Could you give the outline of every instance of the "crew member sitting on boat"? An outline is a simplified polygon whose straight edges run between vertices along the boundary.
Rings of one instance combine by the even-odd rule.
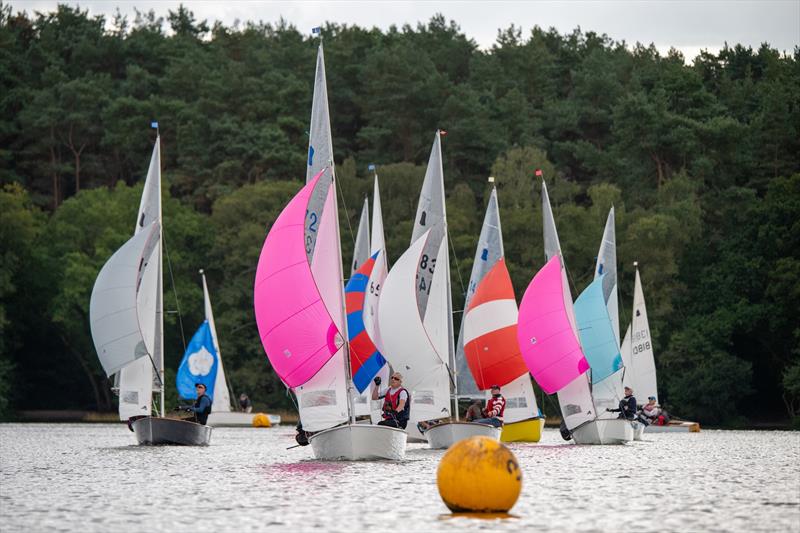
[[[488,400],[485,408],[483,409],[482,414],[485,418],[479,418],[471,422],[478,423],[488,424],[497,427],[503,427],[503,416],[506,403],[505,398],[501,395],[500,386],[495,384],[491,386],[492,397]]]
[[[193,406],[186,408],[186,411],[194,413],[195,420],[200,424],[205,425],[211,412],[212,405],[212,401],[206,394],[206,386],[202,383],[197,383],[195,386],[197,397]]]
[[[252,403],[246,393],[242,392],[239,397],[238,404],[239,402],[239,407],[241,412],[250,413],[252,412]]]
[[[468,407],[465,416],[465,420],[468,422],[472,422],[483,417],[481,405],[481,400],[477,399]]]
[[[390,386],[382,396],[378,392],[382,379],[378,376],[374,378],[375,387],[373,387],[372,396],[373,401],[383,397],[382,418],[384,419],[377,424],[380,425],[404,429],[406,428],[410,415],[410,397],[408,391],[402,387],[402,374],[395,372],[390,379]]]
[[[619,408],[615,409],[606,408],[606,411],[611,412],[619,412],[620,414],[618,418],[633,420],[636,418],[637,408],[637,403],[635,397],[634,398],[632,387],[624,387],[625,396],[619,403]]]
[[[669,415],[663,408],[656,403],[656,398],[651,395],[648,399],[648,403],[642,407],[641,417],[646,420],[648,424],[666,425],[669,421]]]

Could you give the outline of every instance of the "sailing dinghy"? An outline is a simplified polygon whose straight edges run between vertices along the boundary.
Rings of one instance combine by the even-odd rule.
[[[211,303],[204,270],[198,271],[201,275],[203,288],[205,320],[201,329],[207,326],[216,362],[216,375],[212,384],[207,385],[207,393],[212,397],[212,411],[207,420],[207,425],[214,427],[253,427],[254,417],[260,414],[267,416],[271,425],[279,425],[281,420],[280,415],[242,412],[234,411],[231,406],[231,395],[227,383]],[[194,388],[189,388],[186,395],[181,396],[187,399],[194,399]]]
[[[624,385],[632,388],[640,404],[644,404],[649,397],[655,397],[657,404],[659,399],[657,385],[657,380],[652,339],[650,333],[648,318],[638,266],[638,262],[634,262],[635,276],[633,307],[631,321],[627,329],[622,345],[621,353],[627,369],[624,378]],[[696,422],[674,419],[665,425],[650,424],[643,430],[648,433],[673,432],[700,432],[700,425]]]
[[[326,85],[323,48],[321,43],[318,50],[311,120],[306,185],[288,204],[270,229],[263,246],[257,269],[254,290],[255,315],[262,343],[273,368],[281,379],[295,394],[303,430],[312,434],[309,439],[315,458],[324,460],[404,459],[407,435],[404,430],[383,426],[355,423],[355,416],[343,282],[335,177]]]
[[[442,132],[436,131],[419,200],[410,246],[394,265],[385,281],[379,304],[379,328],[385,356],[395,370],[404,375],[404,384],[411,396],[410,420],[407,429],[410,439],[428,442],[431,448],[447,448],[456,441],[475,435],[483,435],[498,439],[501,431],[488,424],[473,424],[458,421],[458,410],[451,407],[451,369],[455,368],[454,342],[448,240],[441,147]],[[417,422],[436,423],[422,434],[417,427]],[[455,412],[455,422],[450,419]]]
[[[546,393],[557,395],[564,425],[577,444],[616,444],[633,440],[633,429],[627,421],[616,419],[598,419],[592,396],[589,375],[590,365],[585,356],[581,343],[562,253],[545,183],[542,181],[542,199],[545,254],[547,262],[534,277],[526,290],[520,306],[518,329],[518,342],[525,361],[534,378]]]
[[[592,395],[599,419],[618,419],[617,413],[606,409],[617,409],[624,396],[623,387],[623,377],[626,371],[620,351],[615,230],[615,216],[613,205],[609,211],[597,257],[593,281],[578,298],[575,303],[576,318],[584,351],[591,367]],[[634,430],[634,440],[640,440],[645,425],[635,420],[629,422]]]
[[[213,428],[193,422],[164,417],[163,297],[162,232],[160,139],[157,135],[140,204],[134,235],[114,253],[101,269],[92,291],[90,303],[90,328],[99,359],[107,376],[117,375],[114,382],[118,385],[120,418],[127,421],[140,444],[208,445]],[[160,393],[160,408],[153,405],[153,392]]]
[[[257,267],[254,292],[256,322],[263,345],[272,367],[284,383],[295,391],[303,430],[312,433],[309,440],[316,459],[327,460],[402,459],[405,453],[406,433],[400,429],[368,424],[356,424],[352,403],[350,366],[341,271],[341,254],[338,229],[338,213],[331,169],[324,169],[291,200],[272,226],[266,238]],[[307,257],[307,243],[304,233],[307,214],[317,214],[314,228],[318,231],[311,263]],[[321,211],[311,211],[310,199],[326,180],[327,198]]]
[[[499,385],[506,400],[501,441],[539,442],[544,420],[538,407],[528,370],[521,355],[517,341],[517,325],[518,311],[512,283],[504,259],[503,241],[496,187],[493,185],[476,251],[464,306],[464,317],[456,348],[456,363],[459,398],[483,400],[491,396],[490,387],[495,384]]]

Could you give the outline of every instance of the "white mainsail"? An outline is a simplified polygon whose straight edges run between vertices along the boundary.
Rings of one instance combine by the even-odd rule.
[[[572,430],[582,424],[596,418],[596,411],[593,403],[589,379],[589,373],[583,373],[557,393],[563,419],[568,429]],[[542,180],[542,202],[544,242],[546,261],[557,255],[561,258],[561,272],[563,281],[565,306],[575,337],[580,339],[574,314],[573,303],[569,288],[565,265],[545,182]]]
[[[155,261],[158,265],[157,272],[157,288],[154,292],[156,315],[151,323],[143,324],[142,328],[152,328],[155,341],[151,355],[153,361],[137,360],[120,370],[117,376],[116,383],[119,393],[119,416],[121,420],[128,420],[131,416],[150,415],[153,390],[161,390],[161,414],[164,415],[164,404],[163,383],[164,379],[163,358],[163,287],[162,244],[159,238]],[[137,216],[134,235],[155,222],[162,225],[160,142],[160,136],[158,136],[154,146]],[[131,399],[138,397],[138,403],[134,404]]]
[[[450,415],[450,380],[447,368],[446,340],[440,333],[447,325],[433,323],[433,316],[424,322],[417,309],[416,272],[431,234],[430,230],[420,236],[397,261],[386,278],[379,303],[378,319],[383,343],[383,353],[395,370],[403,374],[405,386],[412,395],[411,419],[410,426],[418,421],[445,417]],[[425,326],[433,328],[435,335],[429,336]],[[442,299],[441,291],[437,291],[433,296],[438,299]],[[438,306],[440,310],[445,307],[443,301]]]
[[[231,412],[231,401],[224,370],[218,338],[216,330],[210,298],[204,271],[200,270],[203,285],[205,318],[208,322],[214,347],[217,357],[217,372],[215,380],[212,408],[212,412]]]
[[[615,232],[615,214],[613,205],[609,212],[597,258],[594,274],[594,280],[605,274],[603,281],[603,294],[618,346],[620,341],[619,329],[618,296]],[[624,367],[600,382],[594,384],[592,388],[592,394],[599,418],[616,418],[616,413],[605,412],[607,408],[617,408],[619,403],[623,396],[622,379],[625,371]]]
[[[411,423],[450,416],[450,369],[454,369],[454,351],[448,241],[441,150],[441,132],[437,130],[434,140],[419,200],[410,246],[390,271],[381,293],[378,317],[383,353],[394,369],[404,374],[406,387],[412,393]]]
[[[648,397],[653,396],[658,402],[657,380],[652,341],[638,266],[638,263],[634,263],[636,270],[635,276],[634,299],[632,321],[625,338],[621,352],[627,368],[624,377],[624,384],[632,388],[639,403],[644,403]]]
[[[369,199],[365,198],[359,222],[354,249],[353,259],[351,266],[351,275],[369,259],[370,255],[369,205],[367,200]]]
[[[323,47],[321,43],[318,48],[309,132],[309,145],[308,149],[306,183],[310,182],[320,171],[329,166],[333,174],[333,152],[328,103],[326,79]],[[308,206],[305,223],[306,251],[310,262],[312,259],[316,243],[319,226],[329,187],[334,180],[321,179],[312,194]]]
[[[314,377],[302,385],[294,388],[298,403],[298,410],[305,431],[319,431],[347,422],[352,412],[352,399],[348,397],[349,361],[347,354],[347,334],[343,292],[343,279],[334,165],[323,48],[321,42],[318,49],[309,133],[309,144],[307,166],[307,183],[326,167],[330,170],[320,178],[309,199],[305,222],[306,251],[313,275],[325,305],[342,337],[340,348]]]
[[[347,422],[349,417],[348,378],[346,371],[346,345],[343,339],[339,339],[340,347],[334,355],[317,374],[304,384],[294,389],[298,399],[298,407],[303,426],[306,431],[318,431]],[[339,331],[346,335],[343,301],[341,267],[341,253],[338,232],[338,221],[335,188],[329,187],[319,226],[319,233],[313,259],[311,263],[311,270],[325,306]],[[334,180],[323,175],[321,179]]]
[[[374,173],[374,182],[372,218],[372,229],[370,241],[370,256],[377,255],[373,269],[369,279],[367,289],[365,293],[363,317],[365,328],[376,347],[382,354],[380,331],[377,317],[378,313],[378,306],[382,288],[388,273],[388,258],[385,242],[383,221],[378,179],[378,173]],[[370,400],[370,415],[373,423],[378,423],[382,418],[382,408],[383,400]],[[382,384],[389,384],[390,369],[388,364],[384,364],[377,375],[381,380]],[[367,398],[371,398],[375,384],[371,384],[365,392]]]
[[[365,197],[359,222],[354,249],[353,258],[351,266],[351,277],[370,257],[369,205]],[[371,385],[360,394],[354,388],[353,404],[356,416],[371,415],[371,394],[373,385]]]
[[[464,317],[474,294],[478,286],[484,277],[504,254],[502,234],[496,188],[493,187],[489,199],[477,247],[463,309],[462,320],[458,340],[456,344],[456,359],[458,394],[461,398],[479,399],[485,396],[484,392],[479,390],[469,369],[464,350]]]

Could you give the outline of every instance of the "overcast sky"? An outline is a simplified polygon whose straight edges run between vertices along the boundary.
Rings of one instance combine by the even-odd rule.
[[[703,48],[716,53],[726,42],[731,45],[738,43],[756,48],[764,41],[779,50],[791,53],[800,43],[800,0],[725,1],[721,0],[628,0],[588,1],[584,0],[472,1],[453,0],[447,1],[241,1],[184,0],[183,4],[193,11],[198,20],[219,20],[230,26],[236,21],[275,22],[282,17],[304,32],[326,21],[386,29],[393,24],[399,26],[427,21],[436,13],[441,13],[449,20],[455,20],[465,34],[484,48],[490,47],[496,38],[498,28],[506,28],[513,24],[522,27],[525,36],[534,25],[545,28],[554,27],[561,33],[568,33],[579,25],[583,30],[605,33],[615,40],[633,45],[637,42],[653,43],[664,53],[671,47],[680,49],[689,61]],[[165,16],[170,9],[175,10],[180,2],[147,0],[98,0],[84,1],[14,0],[4,2],[17,11],[51,11],[59,3],[77,5],[93,14],[103,14],[109,21],[118,8],[133,21],[135,7],[142,11],[154,10],[158,16]]]

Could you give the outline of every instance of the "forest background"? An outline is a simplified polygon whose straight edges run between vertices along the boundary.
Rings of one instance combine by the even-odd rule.
[[[718,54],[704,52],[689,62],[676,50],[662,56],[652,45],[631,45],[580,28],[566,35],[536,27],[526,36],[515,26],[500,31],[493,47],[482,51],[454,22],[437,15],[427,23],[380,30],[326,23],[323,29],[335,159],[341,190],[341,220],[344,261],[348,265],[364,196],[371,195],[373,162],[378,167],[389,258],[394,261],[408,246],[418,195],[435,129],[442,128],[449,228],[453,245],[453,308],[460,311],[488,194],[488,175],[497,179],[507,261],[518,299],[544,260],[538,168],[546,178],[575,296],[590,283],[608,209],[615,206],[622,330],[631,318],[634,260],[639,262],[655,349],[661,397],[674,413],[712,425],[744,426],[754,421],[782,423],[800,418],[800,48],[785,55],[764,43],[759,49],[727,44]],[[110,21],[64,5],[51,13],[21,14],[0,2],[0,239],[0,415],[11,418],[20,409],[115,410],[116,400],[97,360],[88,325],[89,295],[98,271],[114,250],[130,237],[155,135],[148,125],[157,119],[162,139],[164,230],[170,271],[165,272],[166,350],[169,386],[188,338],[204,318],[199,269],[206,269],[226,371],[235,394],[246,390],[258,408],[286,408],[292,404],[264,355],[253,319],[252,294],[255,266],[266,231],[303,180],[317,39],[285,22],[211,26],[180,6],[163,20],[151,12]]]

